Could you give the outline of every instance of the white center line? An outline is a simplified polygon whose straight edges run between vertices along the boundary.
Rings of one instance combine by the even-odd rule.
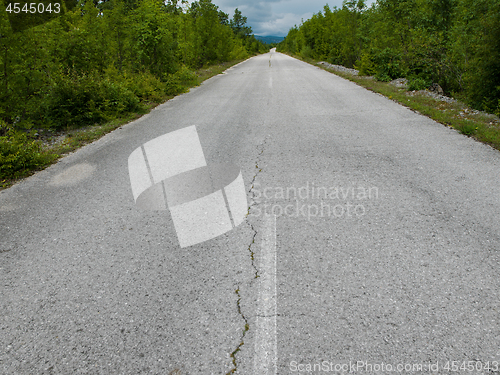
[[[276,271],[276,215],[264,215],[262,241],[258,260],[259,278],[257,279],[259,291],[259,297],[257,310],[254,367],[254,374],[259,375],[277,374],[277,294]]]

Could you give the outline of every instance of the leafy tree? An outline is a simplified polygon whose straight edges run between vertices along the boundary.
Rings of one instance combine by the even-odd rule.
[[[230,25],[233,30],[233,31],[237,36],[244,37],[249,36],[252,32],[252,31],[251,27],[245,26],[247,22],[247,17],[242,16],[241,10],[240,12],[238,8],[236,8],[233,17],[230,22]]]
[[[219,17],[219,21],[221,25],[225,25],[225,26],[229,25],[229,15],[220,10],[219,11],[218,13]]]
[[[14,33],[8,18],[8,12],[0,12],[0,120],[6,124],[5,128],[28,129],[33,126],[58,128],[99,123],[139,108],[141,100],[161,101],[163,97],[182,91],[183,85],[195,82],[191,69],[215,62],[227,61],[232,58],[246,58],[251,53],[262,51],[265,47],[252,36],[236,37],[230,24],[228,16],[209,0],[194,1],[186,10],[184,0],[114,0],[92,1],[80,0],[72,10],[67,10],[56,18],[21,31]],[[236,20],[244,35],[251,29],[245,26],[246,18],[239,13]]]
[[[389,80],[400,77],[408,78],[412,87],[425,88],[434,82],[439,83],[446,92],[452,92],[468,101],[477,108],[500,112],[500,0],[378,0],[367,9],[364,1],[345,0],[341,9],[327,7],[298,26],[290,29],[286,38],[278,45],[278,49],[308,57],[348,66],[356,66],[362,74],[374,75],[381,80]]]
[[[131,32],[131,37],[134,42],[132,47],[136,60],[134,67],[136,71],[146,70],[159,77],[163,77],[166,73],[174,73],[176,69],[175,54],[176,43],[173,33],[175,26],[171,15],[167,12],[162,11],[162,3],[157,0],[143,0],[140,4],[131,14],[132,19]]]

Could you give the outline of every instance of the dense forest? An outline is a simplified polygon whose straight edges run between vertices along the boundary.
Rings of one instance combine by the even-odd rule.
[[[237,8],[231,18],[209,0],[199,0],[190,4],[186,2],[153,0],[81,0],[73,3],[60,3],[61,10],[55,15],[55,7],[43,15],[30,13],[27,7],[23,10],[23,4],[15,11],[12,3],[2,4],[0,15],[0,180],[22,174],[24,170],[36,168],[48,162],[33,134],[43,128],[53,131],[103,123],[126,114],[139,111],[149,103],[159,103],[169,96],[177,94],[196,83],[195,70],[211,64],[244,59],[255,53],[267,52],[268,48],[253,36],[251,28],[246,25],[246,19]]]
[[[193,3],[185,10],[174,1],[165,2],[154,0],[109,0],[96,3],[91,1],[79,2],[74,9],[44,24],[18,32],[13,32],[6,11],[0,12],[0,119],[7,124],[18,124],[25,127],[34,126],[63,127],[69,125],[81,125],[97,123],[117,113],[134,110],[142,100],[158,100],[165,94],[176,94],[183,80],[191,80],[192,70],[207,64],[245,58],[263,49],[263,45],[250,35],[251,29],[245,26],[246,20],[237,9],[232,20],[209,0],[200,0]]]
[[[322,12],[314,14],[312,18],[291,29],[283,42],[278,45],[278,50],[317,60],[321,60],[358,69],[362,75],[374,75],[378,80],[385,81],[403,77],[408,79],[410,89],[423,89],[437,82],[445,92],[465,101],[476,108],[500,115],[500,0],[378,0],[368,8],[363,0],[357,1],[344,1],[341,8],[325,6]]]

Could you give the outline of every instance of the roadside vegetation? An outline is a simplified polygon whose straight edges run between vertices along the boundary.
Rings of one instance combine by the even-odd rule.
[[[198,0],[189,5],[185,2],[152,0],[128,0],[82,1],[76,3],[71,10],[65,7],[58,17],[34,23],[31,27],[18,27],[22,22],[15,21],[3,7],[0,12],[0,188],[8,186],[16,179],[25,177],[57,160],[60,156],[96,139],[147,112],[157,105],[217,74],[252,55],[269,51],[267,46],[256,40],[242,13],[237,8],[232,19],[209,0]]]
[[[278,45],[277,50],[291,54],[311,63],[321,61],[359,70],[359,76],[339,71],[334,72],[384,95],[461,132],[500,149],[500,127],[497,117],[488,114],[500,115],[500,0],[377,0],[369,8],[365,6],[365,1],[344,1],[342,8],[329,8],[327,4],[322,11],[300,25],[292,28],[283,42]],[[424,90],[436,85],[444,95],[457,99],[457,101],[445,101],[428,95]],[[387,82],[404,77],[407,81],[406,88],[398,87]]]

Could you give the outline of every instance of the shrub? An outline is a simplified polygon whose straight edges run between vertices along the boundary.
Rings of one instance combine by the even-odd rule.
[[[388,82],[392,80],[392,77],[386,73],[384,72],[378,72],[375,76],[375,78],[379,81],[384,82]]]
[[[413,90],[422,90],[427,88],[430,86],[430,82],[420,77],[410,77],[408,80],[408,90],[412,91]]]
[[[309,58],[313,58],[314,53],[311,47],[307,45],[303,47],[300,53],[302,57],[307,59]]]
[[[477,129],[476,125],[473,122],[465,120],[456,126],[456,127],[459,132],[467,136],[471,136],[475,134]]]
[[[133,74],[124,78],[124,83],[125,87],[136,95],[139,99],[155,102],[161,102],[165,95],[166,84],[152,74],[148,72],[142,72],[140,73]]]
[[[359,70],[359,75],[366,76],[371,76],[377,73],[375,64],[372,60],[371,56],[367,53],[363,53],[359,61],[356,65],[355,68]]]
[[[405,76],[400,54],[396,51],[390,48],[385,49],[375,54],[373,59],[375,63],[377,72],[376,78],[381,81],[388,81]]]
[[[55,84],[47,98],[46,103],[46,116],[52,127],[59,129],[65,127],[76,127],[101,123],[119,115],[134,111],[140,109],[138,97],[121,83],[114,82],[94,76],[83,75],[83,76],[72,77],[64,76]]]
[[[196,73],[192,71],[184,65],[182,65],[180,69],[174,74],[183,85],[191,85],[196,83],[197,81],[197,77]]]
[[[6,135],[0,137],[0,181],[7,179],[14,179],[26,175],[28,171],[38,169],[49,164],[58,157],[57,155],[44,153],[42,149],[41,142],[33,140],[29,140],[25,132],[15,131],[12,129],[6,129],[5,123],[0,123],[0,128],[6,131]]]
[[[230,60],[238,60],[247,58],[249,54],[247,50],[243,44],[240,39],[237,39],[234,44],[234,45],[230,54]]]
[[[168,75],[166,81],[166,86],[165,93],[168,95],[175,95],[186,91],[187,87],[197,83],[197,75],[192,71],[183,65],[175,74]]]

